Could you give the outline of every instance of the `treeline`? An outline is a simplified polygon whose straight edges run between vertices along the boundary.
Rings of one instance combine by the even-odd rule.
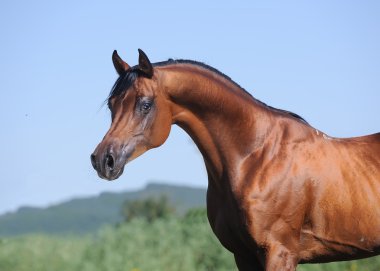
[[[218,270],[225,271],[236,270],[232,255],[221,246],[208,225],[205,208],[190,209],[185,215],[177,215],[174,207],[163,197],[132,201],[124,203],[122,210],[125,222],[103,228],[94,235],[65,237],[41,235],[30,235],[19,237],[0,239],[0,271],[11,271],[46,271],[50,270],[65,271],[150,271],[174,271],[182,270],[187,271]],[[321,265],[302,265],[296,270],[307,271],[356,271],[380,271],[380,259],[373,258],[360,261],[337,263]]]

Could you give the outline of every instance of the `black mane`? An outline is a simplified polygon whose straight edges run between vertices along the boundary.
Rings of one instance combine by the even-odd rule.
[[[297,114],[286,110],[276,108],[268,105],[255,98],[247,91],[237,83],[230,78],[230,77],[216,69],[204,63],[192,60],[176,59],[178,60],[170,59],[169,60],[155,63],[152,63],[153,67],[170,65],[171,64],[189,64],[199,66],[212,72],[224,78],[232,83],[242,90],[265,107],[278,112],[288,115],[297,119],[307,124],[309,123],[303,118]],[[130,87],[134,82],[139,75],[138,67],[134,66],[123,74],[120,75],[113,86],[107,99],[108,100],[113,97],[119,95]]]

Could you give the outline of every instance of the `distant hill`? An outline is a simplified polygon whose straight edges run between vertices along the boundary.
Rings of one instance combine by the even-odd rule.
[[[124,201],[130,201],[152,197],[157,197],[161,195],[166,195],[170,203],[174,206],[180,215],[190,208],[205,206],[206,193],[205,189],[153,183],[141,190],[115,193],[113,192],[106,192],[94,197],[82,198],[75,199],[45,208],[22,207],[13,213],[8,213],[0,216],[0,236],[7,236],[34,233],[63,234],[80,234],[93,232],[106,224],[116,224],[122,220],[121,211],[121,207]]]

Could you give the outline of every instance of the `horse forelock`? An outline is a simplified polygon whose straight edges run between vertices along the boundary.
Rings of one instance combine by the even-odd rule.
[[[135,81],[138,75],[136,69],[132,68],[120,75],[116,81],[111,89],[111,90],[107,99],[108,103],[111,98],[119,95],[125,91],[130,88]]]

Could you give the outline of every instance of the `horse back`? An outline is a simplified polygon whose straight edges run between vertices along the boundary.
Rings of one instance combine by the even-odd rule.
[[[348,160],[346,156],[346,161],[352,161],[351,165],[355,160],[358,164],[367,165],[372,165],[377,166],[380,172],[380,133],[373,134],[364,136],[342,139],[337,141],[337,147],[341,147],[340,149],[347,152],[351,157],[349,158],[353,158]]]
[[[378,144],[380,144],[380,132],[378,133],[367,136],[364,137],[366,141],[371,142]]]
[[[353,140],[353,141],[362,142],[378,144],[380,144],[380,132],[373,134],[364,136],[349,138],[347,138],[348,141]]]

